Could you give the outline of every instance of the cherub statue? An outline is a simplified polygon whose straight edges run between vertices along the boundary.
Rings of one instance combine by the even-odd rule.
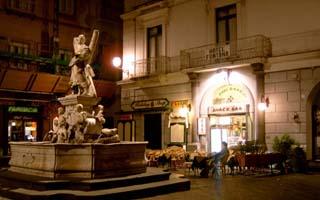
[[[57,120],[56,117],[54,120],[54,124],[57,124],[57,126],[54,126],[53,129],[54,129],[53,131],[54,135],[52,139],[52,142],[55,142],[55,139],[57,143],[65,143],[67,141],[67,137],[66,122],[65,111],[63,107],[59,107],[58,110],[58,116]]]
[[[83,105],[81,104],[77,104],[75,107],[75,111],[76,112],[72,113],[72,118],[70,118],[68,124],[69,124],[68,133],[68,142],[72,142],[81,143],[84,141],[84,135],[83,130],[85,126],[85,119],[87,118],[87,114],[84,110],[83,112]]]

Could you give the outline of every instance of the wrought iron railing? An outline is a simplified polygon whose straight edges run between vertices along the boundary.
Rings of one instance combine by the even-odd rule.
[[[1,65],[2,68],[12,68],[24,70],[29,71],[35,71],[66,75],[69,73],[70,69],[68,69],[68,65],[70,58],[65,57],[64,59],[59,58],[55,59],[52,58],[52,53],[49,48],[43,49],[43,44],[31,41],[24,41],[18,44],[24,46],[19,50],[13,49],[19,47],[14,47],[15,43],[13,42],[9,42],[9,40],[5,38],[0,38],[0,58],[3,60],[8,60],[7,65]]]
[[[189,49],[181,51],[181,69],[188,69],[193,68],[210,65],[218,64],[226,62],[233,62],[240,61],[244,62],[251,59],[258,58],[265,58],[271,55],[271,45],[270,41],[267,37],[260,35],[251,37],[243,38],[225,43],[207,45],[199,47]]]
[[[169,58],[165,56],[161,56],[161,57],[150,58],[146,59],[138,60],[135,62],[135,70],[133,76],[134,77],[139,77],[155,75],[166,73],[166,70],[169,65]]]

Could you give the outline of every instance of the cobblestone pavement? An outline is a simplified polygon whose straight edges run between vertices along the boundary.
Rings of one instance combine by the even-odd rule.
[[[205,178],[201,178],[197,176],[187,175],[187,176],[191,181],[191,190],[182,192],[178,192],[169,194],[146,198],[143,200],[287,200],[300,200],[304,199],[311,200],[320,200],[320,173],[297,174],[293,174],[270,176],[260,176],[250,175],[252,176],[237,175],[231,176],[230,174],[219,179],[214,179],[213,177]]]

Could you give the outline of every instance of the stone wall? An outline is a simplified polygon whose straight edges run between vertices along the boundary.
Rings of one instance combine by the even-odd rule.
[[[307,142],[307,129],[306,127],[307,123],[311,123],[311,121],[307,121],[307,114],[311,113],[307,111],[307,100],[313,88],[318,84],[320,77],[320,68],[316,67],[312,68],[308,68],[295,70],[266,73],[265,78],[265,92],[267,98],[269,96],[270,104],[265,114],[266,142],[269,151],[272,151],[273,140],[275,136],[280,136],[284,134],[288,134],[298,142],[302,147],[306,148]],[[295,113],[300,117],[295,121],[294,117]]]

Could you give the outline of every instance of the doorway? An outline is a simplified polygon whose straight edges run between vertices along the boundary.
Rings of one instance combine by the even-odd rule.
[[[210,136],[211,152],[219,152],[221,149],[221,142],[227,142],[228,146],[228,147],[235,146],[248,140],[252,139],[250,130],[251,124],[250,115],[246,114],[238,114],[240,115],[218,116],[211,116],[210,119],[211,130],[210,131]]]
[[[37,141],[37,121],[33,120],[14,119],[10,119],[8,123],[8,140],[11,141]]]
[[[162,128],[161,119],[161,113],[156,113],[158,114],[145,114],[144,117],[144,140],[147,141],[148,141],[147,148],[152,149],[161,149],[162,145],[162,131],[161,126]]]

